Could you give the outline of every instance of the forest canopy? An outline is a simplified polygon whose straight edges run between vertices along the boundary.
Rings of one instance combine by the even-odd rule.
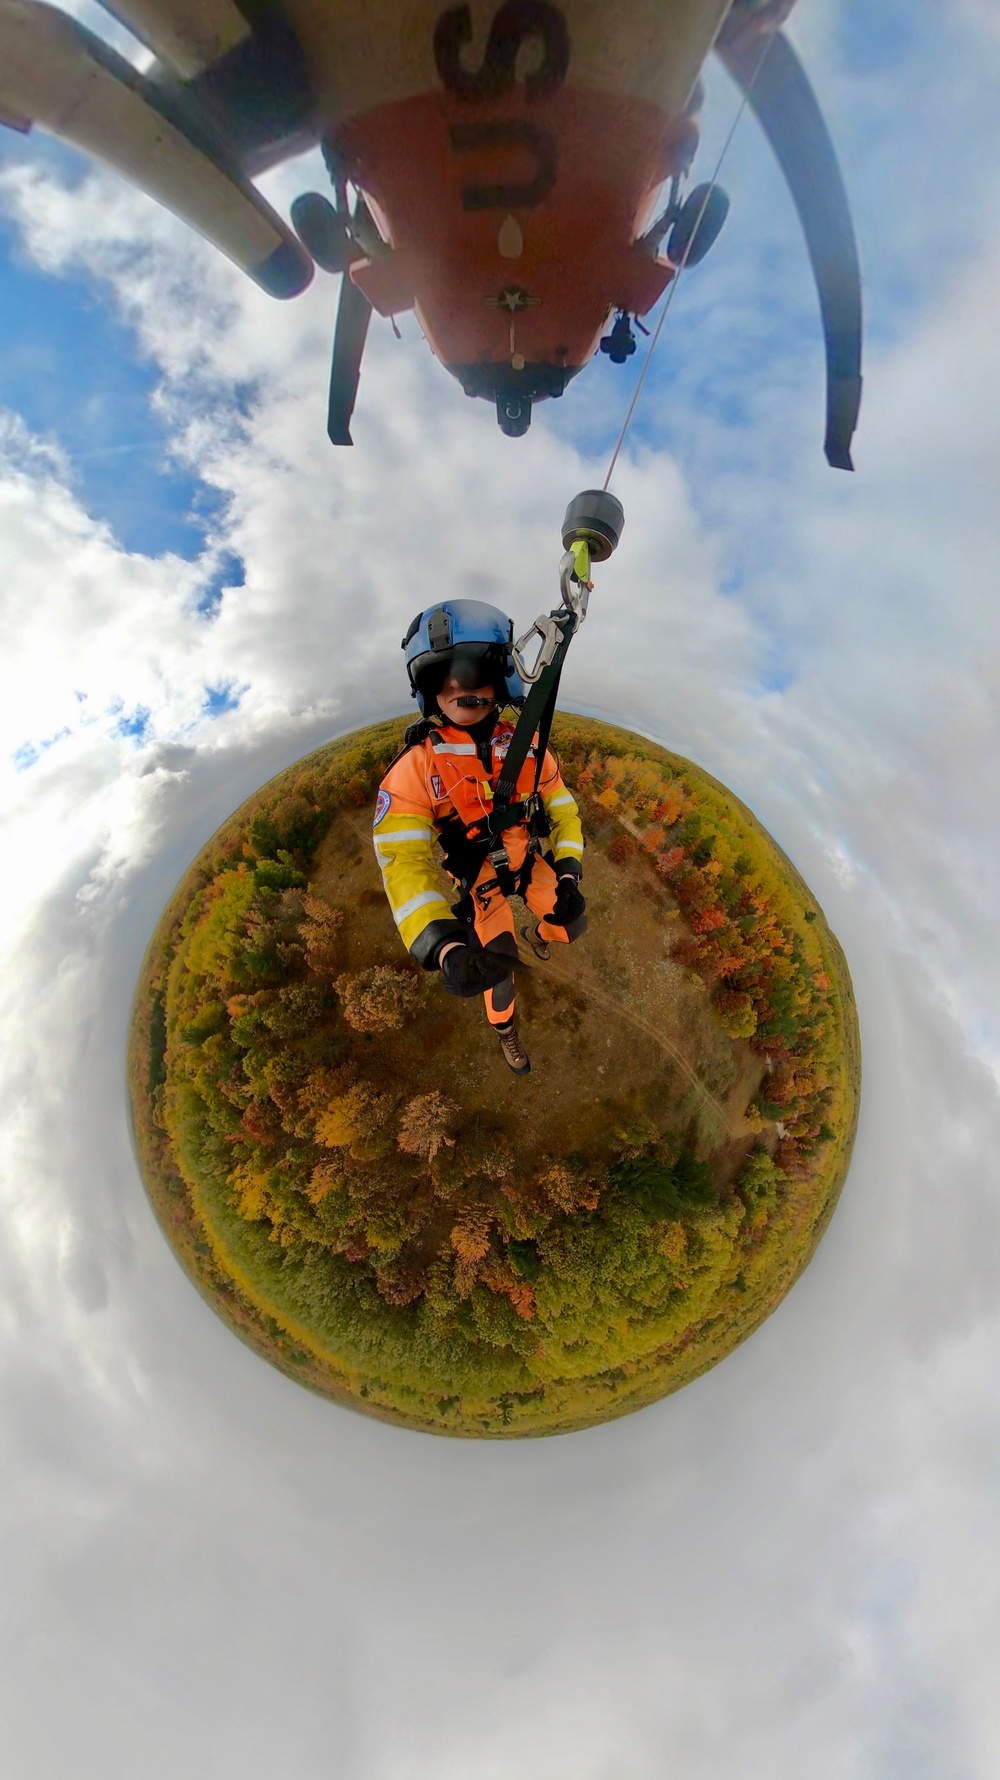
[[[845,1175],[856,1120],[859,1068],[856,1022],[845,960],[807,888],[747,809],[691,763],[608,725],[564,716],[552,738],[584,818],[591,932],[571,957],[518,974],[537,1069],[526,1085],[503,1078],[477,1004],[453,1004],[399,947],[369,842],[375,789],[401,738],[401,724],[381,725],[333,743],[289,769],[234,814],[194,863],[159,922],[137,991],[129,1052],[137,1149],[152,1202],[182,1263],[229,1325],[286,1372],[338,1400],[431,1431],[479,1435],[557,1432],[621,1414],[684,1384],[739,1343],[779,1301],[813,1252]]]

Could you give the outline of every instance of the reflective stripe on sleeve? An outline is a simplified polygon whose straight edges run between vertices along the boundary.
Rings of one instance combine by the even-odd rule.
[[[584,849],[582,841],[578,842],[570,840],[562,840],[556,844],[555,851],[555,856],[558,860],[562,853],[571,852],[582,854]]]
[[[565,792],[546,801],[546,807],[552,809],[562,805],[573,803],[576,801],[569,792]]]
[[[434,840],[436,831],[431,827],[417,828],[383,832],[375,836],[373,842],[376,852],[401,841],[407,841],[416,840],[421,841]]]
[[[437,903],[450,915],[450,908],[440,891],[428,890],[422,892],[411,898],[398,908],[392,911],[396,925],[400,927],[407,918],[421,908]]]

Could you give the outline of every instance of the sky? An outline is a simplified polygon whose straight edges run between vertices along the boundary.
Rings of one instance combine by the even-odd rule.
[[[407,708],[399,640],[416,610],[449,593],[495,599],[524,627],[551,603],[565,503],[602,478],[636,369],[595,365],[515,443],[433,363],[413,320],[373,325],[351,454],[325,445],[325,383],[338,282],[323,276],[295,303],[274,304],[152,203],[56,144],[0,130],[0,1144],[0,1637],[4,1772],[12,1780],[177,1780],[672,1780],[993,1780],[1000,1763],[1000,1404],[1000,951],[996,942],[1000,406],[1000,23],[992,0],[803,0],[789,27],[823,99],[852,197],[867,282],[866,393],[853,478],[824,466],[821,345],[795,214],[751,118],[743,119],[723,174],[734,208],[717,248],[680,287],[614,484],[628,519],[565,671],[564,703],[634,728],[697,760],[749,802],[808,879],[848,954],[863,1028],[864,1094],[856,1153],[837,1214],[810,1269],[766,1325],[723,1364],[673,1398],[606,1427],[542,1442],[451,1442],[379,1425],[313,1397],[263,1364],[210,1313],[174,1261],[147,1206],[130,1147],[122,1078],[130,998],[145,946],[171,888],[213,829],[263,780],[327,738]],[[737,104],[725,75],[709,71],[703,178]],[[309,157],[261,181],[280,209],[322,177]],[[118,28],[88,3],[74,10],[119,43]]]

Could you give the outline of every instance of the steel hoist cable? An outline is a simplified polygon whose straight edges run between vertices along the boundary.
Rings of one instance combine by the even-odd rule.
[[[774,33],[768,33],[752,76],[744,88],[740,102],[716,163],[715,168],[674,277],[667,292],[666,299],[649,342],[641,369],[616,442],[602,487],[603,492],[607,491],[639,399],[658,341],[706,211],[718,184],[724,163],[750,100],[751,95],[774,41]]]
[[[774,38],[769,34],[743,93],[686,243],[646,353],[601,489],[585,491],[571,502],[563,522],[564,553],[560,565],[560,608],[538,618],[528,632],[510,645],[513,662],[528,690],[497,785],[493,810],[478,840],[477,872],[487,856],[499,866],[507,860],[502,833],[527,814],[532,826],[540,819],[540,777],[563,664],[571,640],[587,615],[591,561],[604,561],[616,548],[624,521],[623,509],[608,488],[681,275],[687,264],[728,153]],[[533,790],[524,802],[517,801],[517,780],[534,741],[537,747]],[[530,667],[521,652],[536,634],[540,641],[536,660]]]

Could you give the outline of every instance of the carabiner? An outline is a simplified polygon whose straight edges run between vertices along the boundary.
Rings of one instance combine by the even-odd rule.
[[[511,646],[511,652],[517,672],[526,684],[532,684],[540,678],[542,672],[553,660],[562,636],[561,620],[550,615],[539,617],[528,631]],[[530,670],[525,663],[521,651],[536,633],[542,640],[535,662]]]

